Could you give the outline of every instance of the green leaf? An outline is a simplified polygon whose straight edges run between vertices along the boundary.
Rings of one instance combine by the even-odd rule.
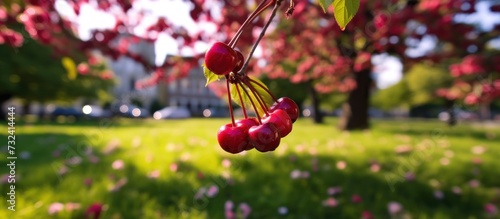
[[[350,22],[357,12],[359,8],[360,2],[360,0],[334,0],[332,5],[334,8],[334,15],[337,22],[341,29],[344,30],[349,22]],[[319,0],[322,1],[330,1],[328,0]]]
[[[219,79],[219,76],[211,71],[204,65],[202,65],[203,69],[203,73],[205,77],[207,80],[205,86],[207,86],[211,83]]]
[[[326,13],[327,10],[330,5],[332,4],[333,0],[319,0],[319,2],[321,6],[322,7],[324,12]]]
[[[234,102],[241,106],[241,102],[239,97],[238,92],[240,93],[245,108],[250,111],[255,111],[252,105],[252,100],[256,107],[258,115],[262,116],[266,113],[259,103],[258,98],[252,91],[249,87],[244,84],[238,84],[238,86],[235,84],[230,84],[231,97]],[[248,82],[254,89],[258,96],[262,97],[264,102],[267,107],[266,108],[270,107],[274,102],[274,101],[270,94],[266,91],[267,87],[263,82],[258,79],[254,77],[248,76],[252,81],[249,80]]]

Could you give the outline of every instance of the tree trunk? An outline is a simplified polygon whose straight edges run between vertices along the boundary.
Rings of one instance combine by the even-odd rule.
[[[309,86],[309,92],[311,96],[312,102],[312,109],[313,107],[312,117],[315,124],[322,124],[324,121],[324,116],[320,110],[320,102],[317,91],[315,90],[313,85],[311,83],[311,86]]]
[[[28,101],[24,102],[23,101],[22,110],[22,114],[25,116],[29,114],[30,113],[30,109],[31,103]]]
[[[370,74],[371,74],[371,70],[362,70],[362,71],[354,73],[356,84],[356,88],[352,90],[349,94],[347,102],[343,104],[342,109],[342,115],[340,120],[339,127],[342,130],[350,130],[369,129],[369,115],[368,115],[370,95],[370,89],[372,81]]]
[[[490,107],[490,103],[480,103],[478,107],[479,107],[479,117],[481,121],[487,121],[492,119],[491,114]]]
[[[445,100],[445,106],[446,112],[447,112],[449,117],[448,118],[447,122],[448,126],[452,127],[452,126],[456,125],[456,121],[457,122],[455,113],[453,109],[454,104],[454,100]]]

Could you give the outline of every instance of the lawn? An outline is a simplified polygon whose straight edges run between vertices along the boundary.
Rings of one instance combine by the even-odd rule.
[[[83,218],[87,208],[94,203],[100,203],[105,207],[100,218],[222,218],[232,213],[238,217],[259,218],[423,218],[499,218],[497,210],[500,206],[500,128],[463,124],[450,128],[437,121],[374,121],[372,131],[340,132],[334,128],[336,120],[329,118],[324,125],[315,125],[305,119],[299,119],[294,125],[292,133],[282,140],[280,147],[272,153],[263,153],[253,150],[243,154],[231,155],[219,148],[216,139],[216,131],[229,119],[198,119],[161,121],[145,120],[106,120],[65,124],[50,123],[18,124],[16,128],[16,212],[7,211],[8,204],[4,199],[0,205],[0,218]],[[6,182],[7,172],[7,146],[1,148],[2,197],[6,198],[10,184]],[[0,138],[7,142],[6,122],[0,128],[5,130]]]

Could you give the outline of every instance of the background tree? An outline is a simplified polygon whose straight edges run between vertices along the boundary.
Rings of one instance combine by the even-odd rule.
[[[426,60],[437,62],[464,55],[451,50],[447,47],[467,48],[479,41],[487,42],[494,36],[499,36],[494,33],[488,34],[492,37],[463,37],[471,36],[475,33],[472,25],[457,22],[453,20],[454,16],[460,14],[469,14],[475,12],[474,6],[477,2],[472,0],[450,1],[423,0],[419,1],[395,0],[372,2],[362,0],[358,13],[344,31],[333,28],[337,25],[333,19],[329,19],[332,15],[330,10],[324,15],[321,7],[309,2],[298,2],[294,18],[279,23],[272,40],[268,41],[266,56],[268,61],[263,71],[274,77],[288,78],[293,82],[299,82],[311,80],[316,90],[320,92],[330,92],[334,90],[349,92],[347,100],[343,107],[343,113],[340,128],[345,130],[369,128],[368,112],[370,91],[372,84],[370,58],[376,54],[387,53],[399,57],[407,71],[416,63]],[[430,51],[417,51],[423,41],[429,39],[435,42],[436,48]],[[282,55],[282,59],[270,58]]]
[[[73,101],[78,98],[97,99],[104,101],[109,101],[111,96],[110,89],[115,83],[113,71],[108,70],[102,58],[94,57],[91,65],[87,63],[81,63],[78,67],[70,57],[58,57],[54,56],[50,47],[43,45],[39,42],[26,37],[22,44],[14,47],[6,44],[0,45],[0,67],[3,71],[0,75],[0,105],[14,96],[19,99],[27,106],[32,102],[37,102],[44,103],[50,101],[68,102]],[[17,33],[28,35],[22,29]]]

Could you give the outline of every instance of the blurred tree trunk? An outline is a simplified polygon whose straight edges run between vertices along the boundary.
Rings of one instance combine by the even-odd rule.
[[[318,94],[314,87],[312,83],[310,83],[309,90],[312,102],[312,107],[313,111],[312,114],[313,120],[315,124],[322,124],[324,121],[324,116],[321,111],[319,105],[320,107],[320,102]]]
[[[30,108],[31,104],[30,101],[25,101],[27,102],[23,102],[22,109],[22,114],[24,115],[28,115],[30,112]]]
[[[354,75],[356,83],[356,88],[350,92],[348,98],[347,102],[343,104],[342,109],[342,115],[340,119],[339,128],[342,130],[350,130],[369,129],[369,114],[368,116],[369,105],[370,89],[372,81],[371,75],[371,70],[367,69],[359,72],[355,72]]]
[[[479,117],[481,121],[490,120],[492,119],[491,114],[490,107],[490,103],[482,103],[478,105],[479,109]]]
[[[449,116],[447,121],[446,121],[449,127],[456,125],[456,117],[455,113],[453,109],[454,104],[454,100],[445,100],[445,109]]]

